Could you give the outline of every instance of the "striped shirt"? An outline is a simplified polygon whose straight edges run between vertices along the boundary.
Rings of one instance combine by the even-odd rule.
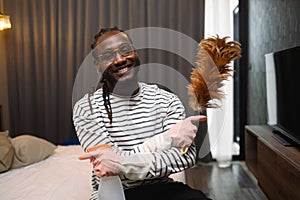
[[[90,147],[105,143],[111,145],[116,153],[122,156],[136,154],[141,154],[147,151],[144,145],[144,141],[150,138],[155,137],[166,131],[180,120],[185,119],[185,112],[184,107],[178,97],[174,94],[159,88],[155,85],[151,85],[144,83],[139,83],[140,90],[136,95],[129,97],[120,96],[112,93],[110,95],[110,99],[112,110],[112,124],[110,124],[107,113],[104,106],[102,95],[102,89],[98,90],[91,96],[86,95],[75,104],[73,112],[73,119],[78,138],[84,150]],[[145,174],[145,178],[141,180],[133,175],[129,177],[125,174],[120,176],[124,189],[146,184],[152,184],[158,182],[166,182],[171,181],[168,177],[170,174],[179,172],[195,165],[196,151],[194,143],[189,149],[188,153],[182,155],[179,149],[173,147],[163,150],[151,152],[147,152],[149,156],[145,158],[150,165],[150,170]],[[93,174],[92,181],[93,188],[95,192],[98,188],[99,178]]]

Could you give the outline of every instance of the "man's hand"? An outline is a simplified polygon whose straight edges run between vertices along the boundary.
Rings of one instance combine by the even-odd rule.
[[[94,172],[98,177],[111,176],[120,175],[122,171],[122,169],[121,158],[114,152],[113,152],[111,148],[101,148],[101,147],[97,149],[84,154],[79,157],[80,160],[91,159],[89,160],[93,163]]]
[[[81,160],[89,159],[92,163],[94,168],[94,172],[98,177],[111,176],[119,175],[123,174],[128,178],[134,180],[141,180],[145,179],[150,169],[151,164],[153,161],[153,155],[150,153],[141,153],[124,156],[120,156],[113,152],[111,148],[102,148],[92,147],[93,151],[84,154],[78,157]]]
[[[197,115],[199,116],[191,116],[179,122],[170,128],[170,129],[167,134],[171,139],[172,141],[171,146],[179,148],[184,148],[189,147],[192,143],[196,135],[198,128],[194,124],[197,122],[206,120],[206,116],[202,115]]]

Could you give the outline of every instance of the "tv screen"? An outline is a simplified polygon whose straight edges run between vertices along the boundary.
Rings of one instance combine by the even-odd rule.
[[[277,133],[281,134],[282,138],[292,143],[300,145],[300,101],[298,98],[298,93],[300,89],[300,46],[292,48],[270,53],[265,55],[266,61],[266,80],[267,100],[268,120],[268,124],[272,126]]]

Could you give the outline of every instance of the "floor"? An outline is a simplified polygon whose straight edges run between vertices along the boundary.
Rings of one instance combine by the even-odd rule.
[[[192,187],[198,189],[202,190],[206,195],[214,200],[267,200],[266,196],[258,186],[255,178],[248,169],[243,161],[233,161],[230,167],[225,168],[221,168],[217,166],[216,162],[204,163],[199,163],[193,168],[186,170],[186,183]]]

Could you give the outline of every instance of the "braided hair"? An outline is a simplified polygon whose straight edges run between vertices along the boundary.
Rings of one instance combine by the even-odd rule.
[[[110,124],[112,124],[112,110],[110,100],[110,93],[109,88],[107,83],[109,78],[109,76],[106,76],[106,71],[104,71],[102,77],[102,78],[99,82],[96,90],[102,87],[103,91],[102,98],[103,96],[104,105],[110,121]],[[124,32],[124,31],[115,26],[111,28],[102,28],[94,37],[94,41],[91,45],[92,50],[93,49],[97,46],[97,42],[100,37],[106,33],[111,31],[115,31]]]
[[[94,37],[94,41],[91,45],[92,50],[93,49],[97,46],[97,42],[100,37],[106,33],[111,31],[115,31],[124,32],[124,31],[120,29],[116,26],[109,28],[102,28]]]

